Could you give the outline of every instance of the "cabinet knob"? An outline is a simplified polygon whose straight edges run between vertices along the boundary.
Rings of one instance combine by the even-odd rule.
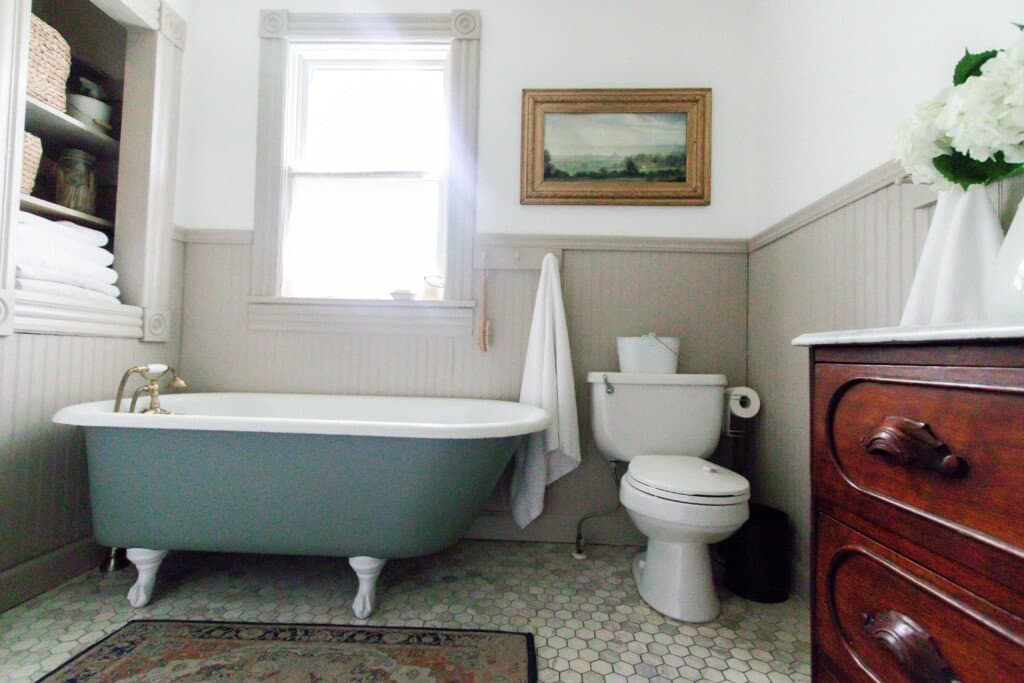
[[[951,454],[948,447],[934,433],[926,423],[898,416],[888,416],[868,435],[862,438],[861,445],[867,453],[884,457],[894,464],[906,467],[914,467],[934,471],[946,476],[954,477],[966,474],[968,468],[967,463],[962,457]]]
[[[918,683],[957,683],[958,679],[950,666],[941,655],[934,640],[928,632],[909,617],[895,610],[884,610],[874,614],[866,613],[862,616],[864,630],[878,641],[894,656],[905,671]]]

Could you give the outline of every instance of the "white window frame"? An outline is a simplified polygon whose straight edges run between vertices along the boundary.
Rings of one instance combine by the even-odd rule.
[[[468,336],[472,334],[474,306],[472,295],[472,259],[476,214],[476,176],[479,72],[480,14],[471,10],[457,10],[444,14],[405,14],[295,13],[282,10],[262,11],[260,21],[260,63],[254,227],[248,320],[250,329],[260,330]],[[281,297],[281,249],[285,226],[288,171],[285,159],[289,45],[296,42],[376,42],[385,41],[450,41],[448,91],[450,163],[445,190],[445,297],[443,301],[403,301]]]

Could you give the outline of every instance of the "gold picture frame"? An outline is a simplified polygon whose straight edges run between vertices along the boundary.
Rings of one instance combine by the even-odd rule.
[[[664,205],[710,205],[711,88],[660,89],[523,89],[522,108],[521,204]]]

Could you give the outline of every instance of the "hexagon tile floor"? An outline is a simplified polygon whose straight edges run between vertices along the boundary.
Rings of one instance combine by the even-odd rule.
[[[810,680],[809,621],[807,606],[799,599],[776,605],[754,603],[723,593],[723,612],[713,623],[694,625],[673,621],[650,609],[639,597],[628,571],[635,547],[589,546],[587,560],[572,559],[569,545],[466,541],[427,559],[389,561],[379,582],[377,611],[366,621],[355,619],[349,608],[357,583],[344,558],[171,554],[160,571],[152,604],[136,611],[128,606],[124,596],[136,573],[131,568],[108,576],[93,571],[0,615],[0,681],[32,681],[135,617],[306,623],[367,623],[377,625],[454,627],[528,631],[535,635],[540,681],[723,681],[763,683]]]

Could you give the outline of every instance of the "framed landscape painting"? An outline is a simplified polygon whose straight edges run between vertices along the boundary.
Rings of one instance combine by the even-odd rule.
[[[710,201],[710,139],[711,89],[613,89],[523,90],[521,204],[709,205]]]

